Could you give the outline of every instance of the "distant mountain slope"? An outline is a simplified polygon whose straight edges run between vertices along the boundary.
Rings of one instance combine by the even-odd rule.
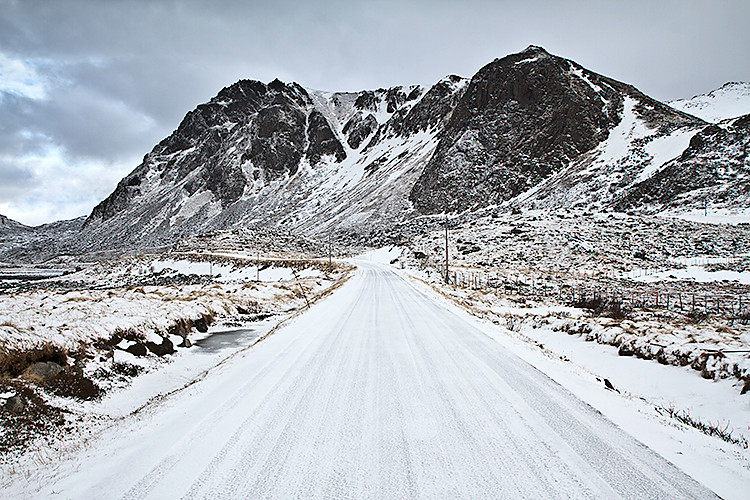
[[[0,214],[0,235],[5,235],[13,233],[30,231],[32,229],[30,227],[9,218],[5,216]]]
[[[41,262],[61,254],[75,252],[79,249],[78,241],[80,237],[80,231],[84,221],[84,217],[71,220],[59,221],[34,227],[25,225],[4,216],[0,215],[0,263]]]
[[[750,113],[750,83],[744,82],[730,82],[717,89],[708,93],[695,96],[689,99],[682,99],[668,102],[674,108],[696,116],[708,122],[715,123],[728,119],[736,118]]]

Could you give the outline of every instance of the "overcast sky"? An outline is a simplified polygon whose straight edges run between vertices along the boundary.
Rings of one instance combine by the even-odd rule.
[[[679,1],[603,0],[541,1],[442,1],[274,0],[254,1],[0,0],[0,213],[30,225],[87,215],[144,156],[177,126],[185,113],[240,78],[295,81],[308,88],[352,91],[412,83],[431,84],[450,73],[470,77],[486,63],[535,43],[594,71],[632,84],[656,99],[669,100],[711,91],[728,81],[750,81],[750,4],[747,0]]]

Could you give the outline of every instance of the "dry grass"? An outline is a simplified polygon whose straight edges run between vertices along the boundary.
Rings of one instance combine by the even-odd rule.
[[[63,349],[50,343],[45,343],[37,347],[28,350],[6,349],[0,350],[0,374],[6,374],[12,377],[16,377],[22,373],[27,367],[36,362],[45,361],[52,361],[64,366],[67,364],[67,352]]]

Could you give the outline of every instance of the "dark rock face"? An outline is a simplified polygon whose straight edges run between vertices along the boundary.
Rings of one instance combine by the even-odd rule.
[[[615,89],[611,81],[582,69],[570,61],[550,55],[539,47],[530,47],[525,51],[496,60],[483,68],[472,78],[443,132],[436,152],[415,185],[409,198],[422,213],[462,210],[504,201],[522,193],[565,165],[568,161],[593,148],[608,135],[608,131],[618,122],[623,100],[620,89]],[[581,71],[593,85],[575,74]]]
[[[261,177],[269,181],[277,179],[283,175],[296,173],[298,166],[303,154],[303,147],[305,139],[305,114],[300,108],[278,105],[273,105],[260,111],[251,127],[250,134],[250,149],[243,158],[252,162],[256,172],[260,172]]]
[[[328,122],[322,114],[318,110],[313,110],[308,119],[308,125],[307,134],[309,146],[308,145],[307,156],[312,165],[316,165],[324,155],[329,155],[334,156],[337,162],[342,161],[347,157],[343,147],[334,134]]]
[[[734,120],[725,128],[714,125],[707,126],[692,138],[689,146],[680,157],[674,159],[653,176],[633,186],[628,193],[615,203],[614,208],[618,210],[626,210],[646,205],[677,206],[689,201],[683,198],[692,196],[694,204],[699,205],[706,202],[724,202],[743,197],[750,197],[750,159],[748,155],[750,148],[750,114]],[[702,192],[709,188],[714,188],[721,186],[720,190],[712,190],[710,194]]]
[[[439,129],[443,127],[451,116],[461,96],[465,79],[455,75],[451,75],[439,82],[428,90],[419,102],[405,114],[397,112],[389,126],[397,134],[403,136],[435,128]]]
[[[395,87],[388,90],[386,96],[386,108],[388,113],[393,113],[397,111],[403,104],[407,98],[401,87]]]
[[[358,149],[363,141],[377,129],[378,125],[377,121],[371,113],[364,118],[359,114],[355,114],[343,127],[342,132],[348,137],[347,142],[352,149]]]
[[[354,103],[354,107],[360,110],[375,111],[377,110],[377,100],[374,92],[370,91],[362,91]]]

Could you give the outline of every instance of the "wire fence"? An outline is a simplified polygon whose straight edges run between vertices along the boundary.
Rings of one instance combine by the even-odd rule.
[[[478,290],[488,290],[535,299],[553,299],[562,304],[578,305],[579,307],[615,305],[624,309],[655,309],[675,312],[694,317],[709,315],[721,316],[746,323],[750,322],[750,296],[721,289],[696,291],[675,290],[663,285],[649,284],[647,289],[639,289],[627,286],[593,282],[589,283],[585,280],[572,278],[564,273],[539,272],[535,274],[480,271],[461,269],[449,269],[447,276],[443,265],[438,264],[434,267],[447,283],[463,288]]]

